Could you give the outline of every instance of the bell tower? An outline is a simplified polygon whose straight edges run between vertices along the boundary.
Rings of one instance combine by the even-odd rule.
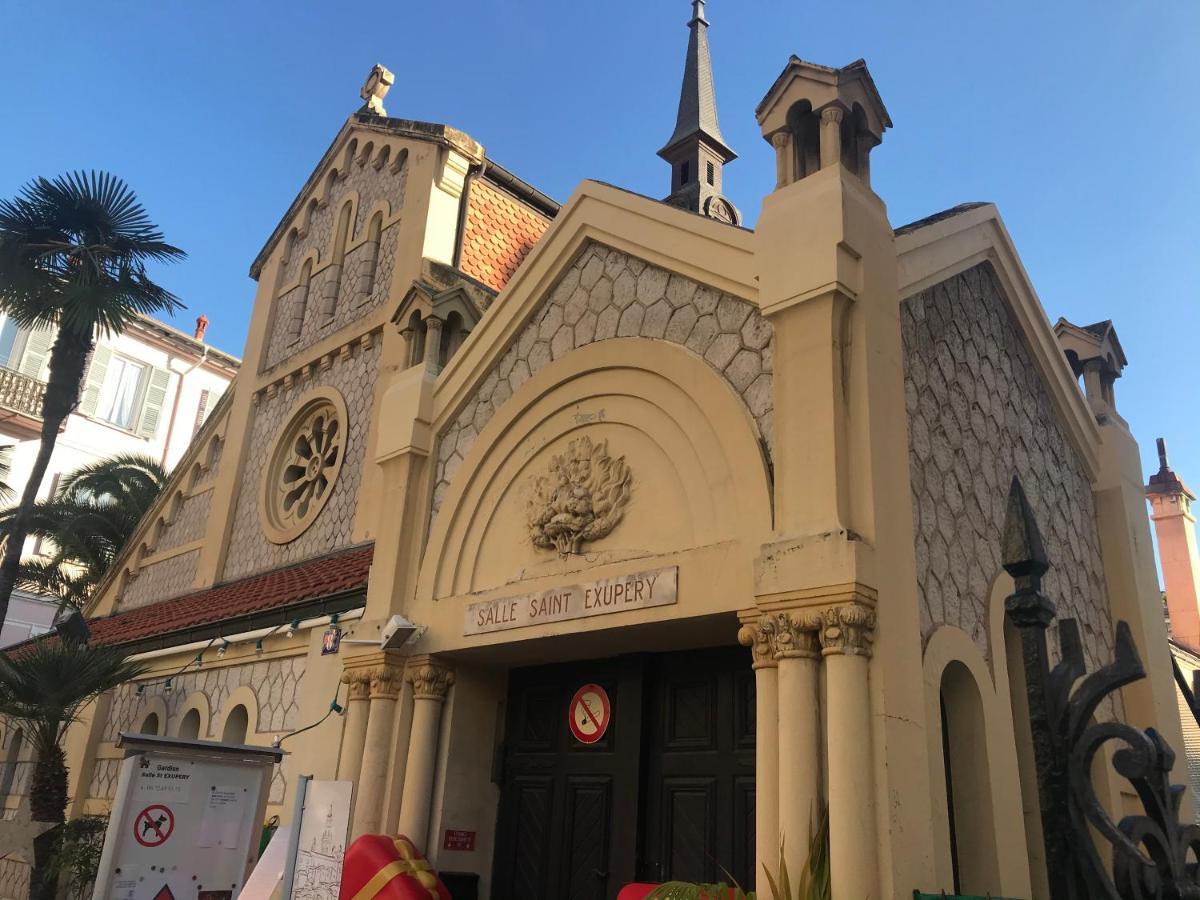
[[[672,166],[671,192],[665,202],[733,224],[740,224],[741,214],[722,194],[722,167],[738,155],[726,144],[719,127],[708,39],[708,21],[705,16],[705,0],[692,0],[693,12],[688,25],[690,33],[675,130],[658,155]]]

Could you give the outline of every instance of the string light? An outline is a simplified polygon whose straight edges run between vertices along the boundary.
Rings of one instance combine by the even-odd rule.
[[[300,620],[298,619],[293,621],[288,625],[286,635],[289,639],[294,637],[300,625]]]
[[[201,669],[203,664],[202,652],[197,654],[194,661],[194,665],[197,670]]]
[[[172,678],[167,678],[164,684],[164,693],[169,694],[172,688]]]
[[[259,638],[255,644],[255,656],[262,656],[263,652],[263,639]]]
[[[222,642],[217,652],[217,656],[219,659],[224,657],[231,645],[229,641],[223,638],[222,637]]]

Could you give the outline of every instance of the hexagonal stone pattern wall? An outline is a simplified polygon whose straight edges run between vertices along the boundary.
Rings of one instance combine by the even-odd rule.
[[[367,350],[356,342],[348,359],[335,355],[332,367],[328,371],[317,370],[274,396],[262,395],[254,410],[251,425],[252,433],[232,524],[232,537],[222,579],[231,580],[333,551],[350,544],[373,399],[373,390],[381,345],[377,334]],[[340,391],[346,402],[349,421],[345,460],[329,501],[310,527],[296,539],[284,545],[271,544],[262,532],[258,510],[260,482],[275,437],[291,418],[298,402],[308,391],[317,386],[331,386]]]
[[[926,639],[939,624],[958,626],[988,655],[988,604],[992,583],[1001,570],[1001,537],[1011,476],[1018,473],[1037,518],[1053,568],[1044,580],[1045,592],[1057,603],[1060,616],[1078,620],[1090,671],[1111,660],[1112,634],[1091,485],[989,264],[982,264],[906,300],[901,310],[916,552],[923,635]]]
[[[498,409],[537,371],[576,348],[612,338],[638,337],[680,345],[699,356],[740,395],[757,424],[769,456],[771,447],[773,411],[771,375],[773,367],[773,328],[751,304],[613,249],[591,242],[548,294],[538,310],[440,439],[431,517],[433,522],[456,472],[476,438]]]
[[[241,686],[249,686],[254,692],[257,703],[257,733],[281,734],[299,728],[299,693],[306,669],[306,659],[303,655],[184,672],[173,677],[170,693],[166,691],[164,682],[147,683],[143,696],[137,695],[137,683],[126,683],[114,692],[102,739],[106,742],[115,742],[120,732],[138,728],[146,707],[146,699],[160,695],[167,707],[169,729],[173,729],[184,712],[187,698],[195,692],[203,693],[208,701],[211,714],[206,739],[220,740],[221,735],[215,731],[223,720],[231,691]],[[98,760],[94,768],[88,796],[109,799],[114,795],[119,760]],[[281,800],[286,787],[287,757],[277,772],[271,788],[272,802]]]
[[[119,600],[119,610],[123,611],[137,608],[179,596],[188,592],[195,586],[199,554],[199,550],[192,550],[140,568],[137,577],[131,580]]]
[[[366,242],[355,245],[355,241],[366,238],[370,214],[380,200],[387,200],[393,213],[402,207],[405,196],[408,165],[393,173],[390,162],[377,169],[373,161],[356,159],[347,170],[340,171],[328,202],[312,210],[306,234],[295,242],[280,273],[280,294],[277,299],[263,368],[270,368],[289,356],[304,349],[376,308],[386,297],[393,268],[399,222],[384,228],[381,235],[375,273],[368,295],[363,295],[359,276],[367,272],[370,251]],[[334,269],[324,267],[332,258],[335,227],[345,196],[357,190],[359,198],[354,220],[350,224],[349,238],[338,285],[338,295],[333,319],[324,315],[322,300],[329,280],[338,277]],[[304,259],[312,249],[318,253],[305,301],[298,281]],[[289,330],[294,304],[305,302],[303,324],[297,342],[289,341]],[[295,224],[300,226],[308,213],[301,211]]]

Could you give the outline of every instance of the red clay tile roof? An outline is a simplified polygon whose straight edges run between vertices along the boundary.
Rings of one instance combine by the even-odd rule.
[[[502,290],[525,257],[549,226],[550,220],[516,198],[493,185],[484,177],[471,182],[459,266],[462,271],[498,291]]]
[[[367,585],[373,553],[371,544],[213,587],[191,594],[89,621],[92,644],[127,644],[228,620],[233,620],[363,588]]]

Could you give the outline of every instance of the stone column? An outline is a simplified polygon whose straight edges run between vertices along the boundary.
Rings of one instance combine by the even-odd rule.
[[[765,866],[773,873],[778,863],[779,809],[779,719],[777,666],[772,628],[766,616],[757,624],[746,624],[739,631],[739,643],[751,649],[756,691],[755,825],[756,843],[755,876],[761,885]]]
[[[407,762],[402,796],[398,832],[407,837],[428,854],[431,849],[426,846],[436,765],[437,748],[443,704],[454,677],[452,672],[433,659],[426,658],[417,663],[410,662],[404,679],[412,685],[414,701]]]
[[[793,178],[792,172],[793,166],[791,155],[791,134],[786,130],[781,130],[771,136],[771,143],[776,153],[776,166],[777,180],[776,189],[782,188],[791,182]]]
[[[369,671],[369,714],[358,784],[358,798],[355,805],[352,832],[352,836],[379,833],[381,825],[380,816],[393,749],[392,742],[396,702],[402,682],[402,667],[385,662]]]
[[[822,109],[820,113],[820,160],[822,169],[837,164],[841,158],[841,124],[843,119],[844,111],[840,106],[830,106]]]
[[[368,719],[368,702],[370,685],[369,670],[353,669],[344,672],[341,681],[348,686],[349,692],[338,767],[338,779],[358,783],[363,757]]]
[[[827,609],[819,636],[826,666],[828,759],[831,881],[834,894],[841,900],[865,900],[879,896],[877,841],[873,770],[871,703],[868,674],[876,618],[873,610],[863,604],[851,603]]]
[[[424,354],[424,363],[427,370],[435,373],[440,370],[440,353],[443,323],[441,319],[431,314],[425,317],[426,332]]]
[[[783,612],[769,618],[765,626],[773,631],[773,641],[778,670],[778,836],[775,843],[775,857],[769,865],[773,872],[777,863],[779,839],[783,841],[788,872],[794,877],[803,868],[808,852],[810,834],[824,801],[821,789],[821,734],[819,701],[820,619],[815,615]]]

